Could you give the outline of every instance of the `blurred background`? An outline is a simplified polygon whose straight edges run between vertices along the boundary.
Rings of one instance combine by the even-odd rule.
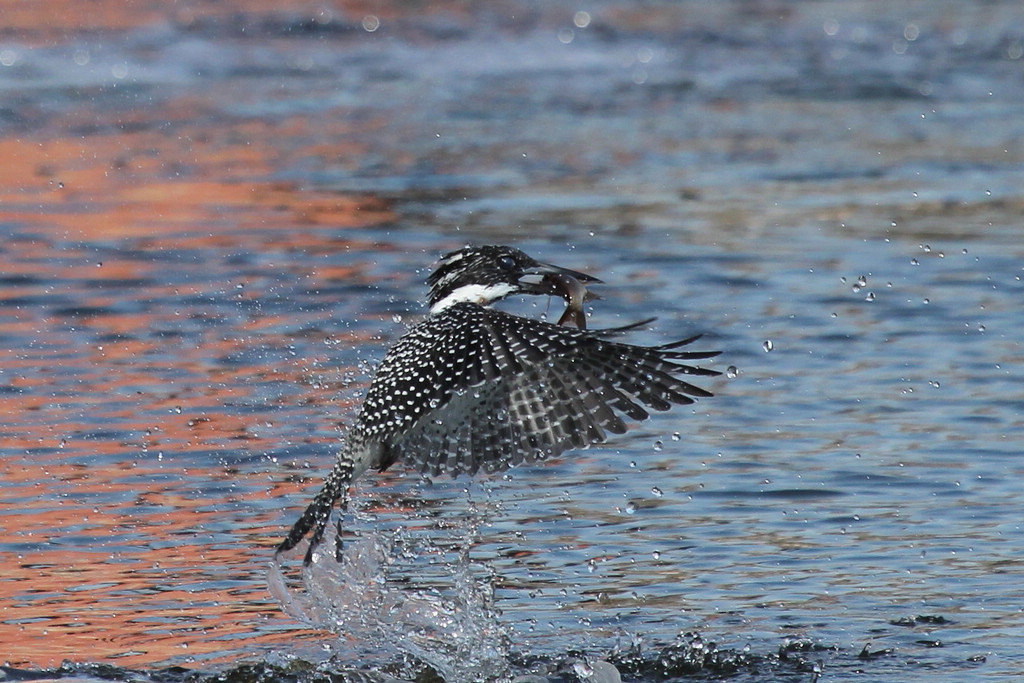
[[[574,664],[582,652],[640,680],[731,675],[745,680],[958,679],[1024,675],[1024,539],[1021,532],[1024,215],[1024,8],[1016,1],[575,0],[304,2],[290,0],[62,1],[4,0],[0,34],[0,657],[16,667],[115,678],[184,665],[210,677],[243,665],[328,667],[365,645],[391,652],[358,658],[357,669],[375,670],[398,654],[425,658],[442,679],[457,680],[467,661],[496,663],[500,675],[596,676]],[[399,644],[414,626],[397,621],[355,636],[332,614],[290,618],[267,589],[266,573],[273,547],[318,487],[376,360],[422,311],[423,281],[437,255],[467,243],[514,243],[540,259],[595,274],[606,282],[591,310],[594,328],[658,316],[632,340],[650,344],[704,332],[703,345],[722,349],[713,398],[654,419],[600,448],[484,482],[423,481],[401,468],[360,482],[354,534],[379,541],[406,589],[459,590],[460,563],[470,562],[484,604],[469,624],[485,634],[467,654],[443,651],[467,625],[441,626],[423,652]],[[512,304],[527,315],[558,315],[560,303]]]

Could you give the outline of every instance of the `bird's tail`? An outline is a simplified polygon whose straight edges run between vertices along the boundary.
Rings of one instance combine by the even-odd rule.
[[[343,515],[348,505],[348,491],[354,476],[354,462],[343,449],[320,491],[295,523],[284,540],[279,545],[275,554],[275,559],[285,552],[297,546],[312,529],[310,541],[303,562],[307,566],[311,563],[314,550],[321,542],[334,505],[338,503],[340,511]],[[340,562],[341,546],[341,522],[339,522],[336,554]]]

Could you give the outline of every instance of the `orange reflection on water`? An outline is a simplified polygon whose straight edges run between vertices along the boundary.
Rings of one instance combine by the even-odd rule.
[[[317,4],[276,0],[192,0],[187,3],[137,0],[129,4],[121,0],[55,0],[42,5],[36,0],[4,0],[4,25],[0,35],[17,37],[25,44],[48,43],[66,40],[75,33],[130,29],[153,24],[173,23],[184,26],[212,19],[235,21],[271,16],[328,19],[357,22],[368,13],[368,5],[356,0],[338,0]],[[399,17],[411,10],[423,15],[440,14],[446,17],[472,17],[464,2],[456,0],[435,0],[429,3],[417,3],[411,7],[405,0],[379,0],[372,5],[372,11],[383,18]]]
[[[346,232],[391,223],[396,217],[387,201],[376,196],[305,187],[274,178],[279,171],[308,158],[342,166],[366,153],[344,112],[245,118],[224,115],[225,103],[246,97],[245,82],[213,88],[200,80],[157,103],[97,98],[67,85],[75,106],[55,106],[17,136],[0,137],[0,224],[5,228],[0,285],[0,557],[0,659],[16,666],[52,667],[67,659],[136,667],[223,661],[320,638],[283,615],[266,591],[265,568],[291,514],[313,484],[298,481],[286,454],[329,451],[336,438],[337,369],[311,382],[319,358],[314,350],[293,361],[287,354],[297,335],[323,340],[324,311],[281,304],[275,283],[302,280],[298,292],[368,282],[360,268],[322,259],[360,243]],[[164,3],[105,0],[46,3],[10,0],[4,4],[1,34],[21,45],[76,45],[78,30],[115,31],[167,22],[185,26],[204,18],[281,12],[278,1]],[[268,262],[276,253],[309,255],[284,274]],[[274,421],[307,426],[282,429]],[[280,302],[263,308],[261,298]]]
[[[328,254],[345,246],[337,230],[391,219],[387,206],[371,198],[312,191],[258,179],[223,180],[223,155],[183,180],[161,177],[156,168],[130,174],[110,172],[126,145],[141,145],[140,136],[97,136],[79,140],[1,140],[0,151],[7,159],[0,191],[0,220],[23,231],[6,250],[5,276],[26,278],[0,286],[0,333],[9,341],[0,351],[0,450],[0,506],[6,546],[0,583],[0,644],[6,662],[18,666],[52,667],[64,660],[116,663],[130,667],[234,661],[248,653],[320,638],[282,615],[267,593],[264,572],[282,528],[282,497],[300,486],[286,486],[258,465],[243,470],[220,463],[220,458],[274,451],[282,443],[259,437],[279,404],[290,410],[289,418],[319,426],[309,442],[331,442],[336,436],[323,414],[333,412],[337,386],[310,383],[300,363],[264,365],[224,360],[245,354],[254,345],[287,348],[289,330],[301,324],[316,325],[321,312],[241,316],[220,302],[228,277],[190,266],[198,275],[184,281],[167,263],[144,257],[185,249],[215,253],[291,249]],[[347,268],[309,266],[309,287],[360,274]],[[244,160],[251,171],[272,166],[249,147]],[[239,300],[267,295],[259,285],[234,295]],[[109,249],[110,240],[125,240],[133,255]],[[98,263],[93,245],[104,245],[110,256]],[[267,386],[265,399],[254,398],[254,385]],[[197,303],[211,294],[221,297],[206,307]],[[154,133],[145,144],[167,144]]]
[[[0,140],[0,157],[5,158],[5,170],[0,171],[0,216],[8,221],[31,224],[44,222],[48,231],[55,230],[54,235],[76,238],[114,238],[159,236],[164,248],[195,244],[197,234],[211,245],[226,244],[217,233],[289,228],[296,241],[312,227],[339,228],[372,225],[394,218],[385,203],[371,197],[307,191],[285,183],[252,180],[253,173],[268,172],[271,159],[255,158],[250,144],[231,144],[225,160],[214,158],[197,170],[195,155],[180,148],[171,137],[152,132],[111,136],[96,136],[74,141]],[[167,168],[190,163],[190,178],[168,178]],[[139,156],[156,158],[159,162],[138,163]]]
[[[7,484],[23,484],[15,534],[33,542],[54,541],[53,545],[5,559],[0,586],[0,642],[4,643],[5,660],[14,665],[55,666],[63,660],[115,661],[125,666],[140,666],[163,662],[235,660],[250,647],[254,632],[260,631],[259,645],[264,648],[278,642],[293,647],[297,640],[315,641],[318,635],[301,629],[281,618],[276,605],[269,601],[259,570],[269,556],[267,544],[280,530],[258,514],[235,545],[215,545],[206,527],[223,526],[222,513],[209,507],[212,501],[178,492],[174,483],[136,494],[141,482],[157,479],[165,472],[141,465],[132,467],[134,480],[101,470],[84,473],[67,462],[15,471],[6,465],[2,474]],[[53,508],[53,481],[72,482],[75,496],[97,493],[136,498],[132,503],[88,506],[68,502]],[[144,548],[135,544],[142,523],[150,536],[168,539],[167,545],[155,540]],[[213,480],[227,478],[223,470],[211,469],[201,474]],[[161,508],[162,514],[134,514],[135,507]],[[240,488],[251,489],[261,482],[242,482]],[[279,629],[268,628],[267,620],[280,621]],[[248,547],[247,558],[238,555]]]
[[[207,453],[259,453],[273,450],[277,442],[255,436],[254,418],[233,413],[230,405],[244,397],[248,367],[184,390],[180,396],[161,395],[144,367],[109,367],[86,351],[74,380],[79,390],[54,399],[54,382],[44,374],[36,387],[30,379],[18,387],[24,394],[0,394],[0,408],[12,419],[0,428],[5,457],[0,460],[0,494],[6,547],[0,584],[0,637],[6,661],[16,665],[50,667],[66,659],[81,661],[116,661],[126,666],[235,660],[249,650],[316,639],[282,615],[267,594],[263,572],[281,532],[281,499],[300,485],[283,485],[281,475],[224,465]],[[333,401],[327,389],[309,389],[305,410],[292,413],[298,421],[322,422],[323,403]],[[199,380],[203,377],[202,351],[175,364]],[[302,384],[294,372],[281,372],[282,382]]]

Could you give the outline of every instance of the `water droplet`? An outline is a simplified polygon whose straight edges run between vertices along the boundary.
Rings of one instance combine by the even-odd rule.
[[[573,671],[578,678],[585,680],[594,676],[594,669],[583,660],[577,660],[573,665]]]
[[[663,441],[659,440],[656,440],[653,445],[653,449],[657,452],[659,452],[663,450],[664,446]]]
[[[673,441],[677,441],[677,442],[681,440],[681,436],[680,432],[674,432],[671,437]]]
[[[402,322],[402,318],[401,314],[400,314],[395,313],[392,317],[393,322],[397,324]]]
[[[919,261],[916,258],[912,258],[910,262],[912,266],[917,266],[919,265]]]
[[[651,489],[653,495],[657,497],[661,497],[664,495],[662,490],[656,486]]]
[[[634,514],[637,510],[637,506],[633,502],[629,502],[625,508],[625,512],[630,515]]]
[[[767,340],[762,344],[762,348],[763,348],[765,352],[769,352],[773,350],[774,346],[772,341],[771,340]]]
[[[652,558],[656,560],[660,559],[661,555],[660,551],[656,550],[652,552]]]
[[[872,292],[870,292],[866,295],[865,300],[870,302],[875,300],[875,294]]]
[[[726,374],[727,378],[732,379],[736,378],[739,373],[738,369],[735,365],[731,365],[726,369]]]
[[[366,15],[362,20],[362,26],[365,31],[373,33],[380,28],[380,19],[375,15]]]

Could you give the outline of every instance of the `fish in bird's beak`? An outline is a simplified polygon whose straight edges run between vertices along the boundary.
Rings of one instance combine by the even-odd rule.
[[[528,269],[519,283],[524,286],[524,292],[557,296],[564,299],[568,306],[558,321],[557,325],[565,325],[572,321],[578,329],[586,329],[586,320],[583,306],[585,302],[600,298],[597,294],[590,291],[585,283],[602,283],[600,279],[584,273],[548,264],[538,263],[533,267]]]

